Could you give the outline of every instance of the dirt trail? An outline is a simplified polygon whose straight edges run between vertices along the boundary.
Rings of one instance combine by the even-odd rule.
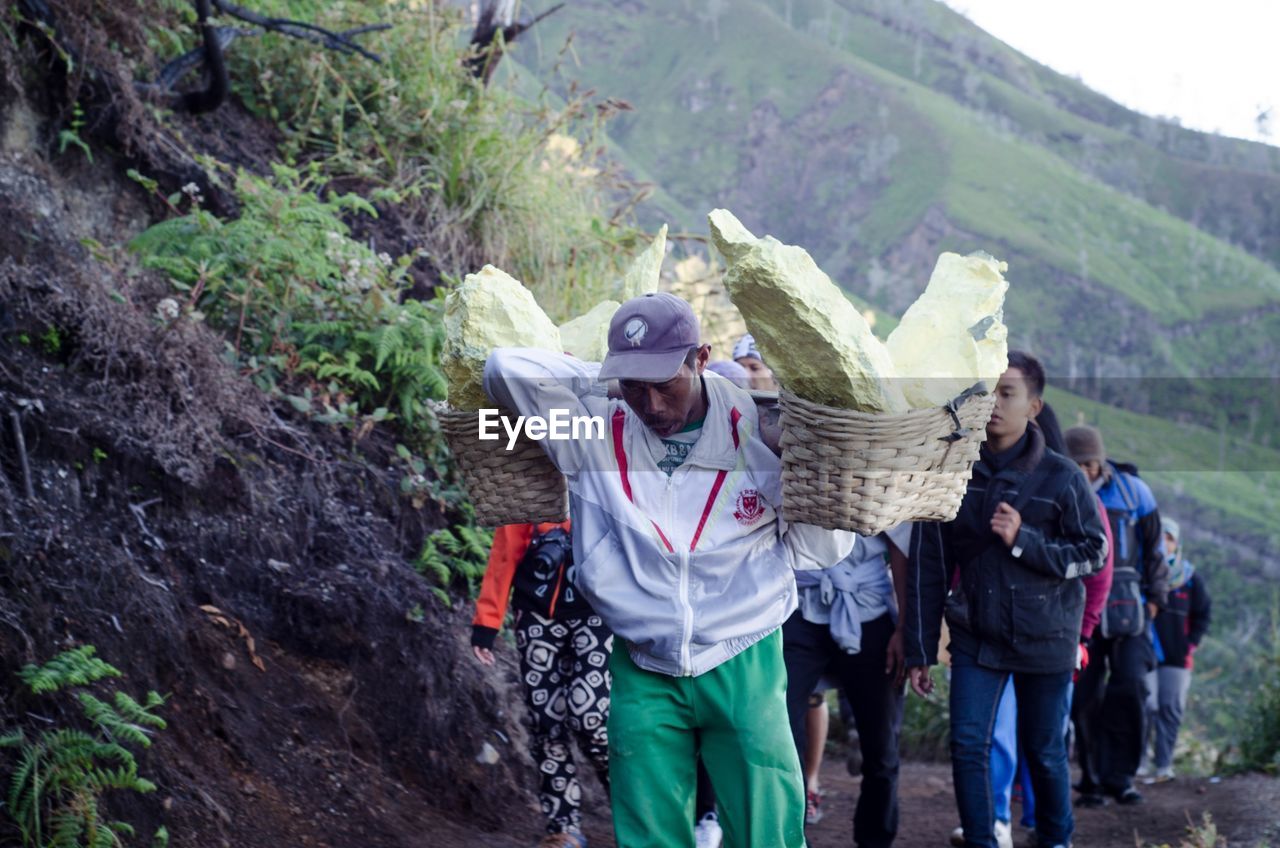
[[[1230,846],[1251,846],[1280,835],[1280,780],[1248,775],[1212,784],[1206,779],[1182,779],[1162,786],[1142,787],[1147,803],[1136,807],[1122,807],[1112,804],[1097,810],[1077,810],[1075,845],[1103,848],[1131,848],[1135,845],[1177,843],[1185,833],[1188,812],[1198,823],[1203,812],[1210,812]],[[897,848],[938,848],[949,844],[949,834],[958,823],[949,764],[905,764],[900,787],[901,825]],[[830,759],[824,764],[823,779],[828,794],[827,817],[810,831],[810,848],[848,848],[851,844],[851,821],[860,781],[847,775],[842,759]],[[1015,824],[1015,845],[1024,845],[1024,829]],[[1014,817],[1020,816],[1020,805],[1014,804]]]
[[[1140,806],[1122,808],[1113,804],[1099,810],[1077,810],[1075,845],[1084,848],[1126,848],[1177,843],[1185,835],[1188,814],[1199,823],[1202,814],[1209,811],[1230,848],[1254,848],[1262,844],[1274,845],[1280,837],[1280,780],[1258,776],[1227,778],[1216,784],[1204,779],[1180,779],[1170,784],[1143,788],[1148,802]],[[903,768],[901,787],[901,826],[896,848],[944,848],[957,821],[948,764],[906,763]],[[860,781],[847,775],[842,757],[829,757],[824,765],[823,780],[827,795],[827,816],[808,831],[810,848],[850,848],[852,844],[852,818]],[[468,845],[489,848],[524,848],[536,844],[536,834],[467,833],[465,828],[443,828],[429,844],[438,848]],[[586,831],[592,848],[614,848],[607,815],[592,815]],[[1025,829],[1015,825],[1015,845],[1025,845]],[[1014,806],[1015,818],[1021,807]]]

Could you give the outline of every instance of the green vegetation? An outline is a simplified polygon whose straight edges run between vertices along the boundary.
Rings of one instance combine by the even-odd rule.
[[[940,666],[932,668],[932,676],[935,686],[932,696],[924,700],[908,690],[904,702],[900,741],[900,747],[904,758],[919,759],[934,761],[948,761],[950,754],[949,676],[946,669]]]
[[[444,397],[444,380],[435,366],[442,338],[437,307],[414,300],[400,302],[412,256],[393,259],[350,239],[343,213],[376,214],[368,202],[354,194],[318,196],[325,186],[313,167],[306,176],[291,168],[276,164],[272,181],[241,173],[235,177],[236,195],[242,205],[240,218],[226,222],[199,207],[195,196],[189,213],[152,226],[129,243],[146,267],[166,272],[185,302],[161,302],[161,320],[206,320],[228,334],[235,357],[265,392],[276,393],[287,379],[309,377],[310,386],[290,397],[304,413],[320,406],[324,421],[358,426],[387,419],[392,408],[408,427],[423,418],[428,399]]]
[[[1200,824],[1195,824],[1188,812],[1187,817],[1187,835],[1179,841],[1177,848],[1216,848],[1228,845],[1225,839],[1220,837],[1216,826],[1210,813],[1204,812]],[[1151,846],[1151,848],[1173,848],[1166,843],[1159,846]]]
[[[328,52],[307,43],[270,34],[235,48],[229,56],[236,90],[254,110],[278,122],[286,137],[281,152],[286,162],[314,162],[325,176],[356,187],[395,212],[409,230],[422,238],[433,263],[448,276],[456,278],[487,263],[498,265],[530,286],[553,318],[564,321],[600,301],[638,241],[639,233],[626,225],[630,205],[609,203],[610,191],[619,187],[615,175],[597,159],[597,136],[604,115],[581,96],[564,101],[525,101],[502,87],[485,89],[462,65],[465,24],[459,11],[435,4],[384,0],[361,3],[274,0],[259,5],[259,12],[286,14],[340,31],[376,19],[393,22],[392,29],[362,37],[362,43],[383,58],[382,64]]]
[[[1157,489],[1157,495],[1171,499],[1191,499],[1196,505],[1197,520],[1256,540],[1259,552],[1280,544],[1280,450],[1259,446],[1231,429],[1216,431],[1194,424],[1182,423],[1123,410],[1050,387],[1046,394],[1064,428],[1085,422],[1102,430],[1110,456],[1137,464],[1142,474]]]
[[[549,22],[543,43],[554,44],[572,27],[581,82],[636,103],[637,111],[619,120],[610,133],[644,171],[662,181],[683,207],[698,213],[684,225],[702,230],[701,211],[722,204],[738,210],[748,225],[809,249],[828,273],[878,308],[900,313],[922,285],[938,251],[984,249],[1009,261],[1012,286],[1006,312],[1015,343],[1036,348],[1056,371],[1082,351],[1105,373],[1212,376],[1266,373],[1280,325],[1280,215],[1266,199],[1280,189],[1280,155],[1275,148],[1194,133],[1135,114],[1017,53],[937,2],[887,4],[863,0],[757,0],[696,10],[671,0],[648,3],[644,15],[618,16],[610,4],[587,0]],[[1211,427],[1224,409],[1235,427],[1245,427],[1262,388],[1220,383],[1208,385],[1190,414]],[[1256,433],[1275,432],[1280,415],[1264,403]],[[1152,409],[1183,412],[1180,398],[1157,398]],[[542,71],[552,61],[520,54]],[[769,56],[798,56],[805,62],[768,61]]]
[[[492,532],[464,524],[439,529],[426,539],[422,550],[414,563],[415,568],[434,583],[433,590],[438,598],[447,606],[451,606],[448,589],[465,586],[469,598],[477,596],[480,581],[483,577],[493,539]]]
[[[85,124],[84,112],[79,102],[73,102],[72,107],[72,116],[68,127],[58,132],[58,154],[64,153],[69,146],[74,146],[81,151],[89,163],[93,164],[93,158],[91,150],[87,143],[83,140],[80,134]]]
[[[1239,766],[1244,769],[1263,772],[1272,775],[1280,775],[1280,604],[1273,600],[1273,608],[1270,638],[1271,649],[1267,655],[1260,658],[1257,686],[1250,692],[1247,715],[1242,723],[1239,747]]]
[[[103,794],[111,790],[150,793],[156,786],[138,774],[137,760],[130,747],[149,748],[152,734],[167,725],[155,712],[165,699],[152,690],[140,702],[123,691],[113,691],[105,701],[91,693],[87,687],[107,677],[120,677],[119,670],[94,656],[94,646],[83,646],[60,654],[42,666],[28,665],[18,675],[34,696],[73,691],[81,712],[79,724],[88,728],[55,725],[30,738],[24,729],[13,729],[0,736],[0,747],[14,751],[17,761],[10,776],[5,812],[17,828],[24,848],[112,848],[123,845],[122,836],[134,836],[134,828],[126,822],[105,820],[100,807]],[[167,829],[159,828],[152,845],[167,845]]]
[[[266,392],[319,422],[346,429],[356,444],[373,432],[388,433],[397,443],[392,461],[402,494],[417,509],[431,504],[450,512],[454,524],[429,536],[414,564],[447,606],[452,592],[476,592],[492,536],[476,527],[430,405],[444,396],[437,358],[442,340],[439,299],[423,302],[408,295],[412,283],[452,282],[488,262],[525,281],[554,320],[565,321],[613,294],[622,269],[644,235],[630,224],[637,195],[602,158],[604,109],[580,96],[561,98],[544,90],[522,96],[501,84],[485,88],[465,70],[465,25],[458,9],[417,2],[325,3],[314,0],[270,0],[254,10],[342,30],[381,19],[393,26],[361,37],[361,44],[383,57],[380,64],[273,34],[237,41],[227,53],[234,90],[252,110],[278,124],[284,138],[268,178],[205,161],[206,171],[235,194],[238,217],[223,219],[206,210],[194,185],[163,199],[172,215],[130,241],[143,266],[166,274],[176,291],[156,308],[158,322],[203,321],[226,335],[228,358]],[[188,4],[168,4],[170,16],[152,26],[150,42],[159,55],[172,56],[196,44]],[[369,232],[396,235],[399,241],[365,242]],[[134,178],[154,193],[156,185],[141,174]]]

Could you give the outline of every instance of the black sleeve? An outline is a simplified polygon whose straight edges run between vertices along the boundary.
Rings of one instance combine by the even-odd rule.
[[[918,522],[913,529],[910,555],[908,560],[906,609],[901,611],[900,621],[905,625],[903,640],[906,667],[928,666],[936,663],[944,605],[950,579],[947,544],[949,523],[933,522]]]
[[[1087,576],[1099,570],[1105,562],[1107,544],[1105,534],[1095,502],[1095,497],[1083,474],[1074,470],[1066,478],[1067,484],[1059,489],[1057,496],[1060,512],[1057,538],[1047,538],[1042,528],[1023,523],[1015,539],[1013,554],[1027,566],[1041,573],[1063,579],[1074,579]]]
[[[497,629],[480,625],[473,625],[471,637],[471,646],[491,649],[495,643],[498,632]]]
[[[1188,641],[1194,645],[1198,645],[1208,630],[1211,620],[1211,600],[1202,575],[1198,573],[1193,576],[1190,606],[1188,613]]]
[[[1166,605],[1169,580],[1169,568],[1165,558],[1161,520],[1157,509],[1153,509],[1150,513],[1138,519],[1137,530],[1144,560],[1142,565],[1143,583],[1142,590],[1147,599],[1163,609]]]

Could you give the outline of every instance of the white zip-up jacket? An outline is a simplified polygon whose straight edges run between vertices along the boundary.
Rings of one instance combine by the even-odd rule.
[[[489,355],[483,385],[491,398],[520,415],[550,418],[552,410],[567,410],[560,415],[597,417],[604,422],[603,437],[542,441],[550,458],[568,480],[574,549],[573,581],[643,669],[674,676],[696,676],[709,671],[776,630],[797,607],[794,569],[829,567],[852,550],[855,534],[782,522],[780,460],[758,435],[758,410],[748,394],[712,372],[703,374],[709,408],[699,438],[683,463],[669,477],[656,463],[667,455],[663,442],[621,401],[607,398],[605,385],[596,381],[599,365],[536,349],[500,348]]]

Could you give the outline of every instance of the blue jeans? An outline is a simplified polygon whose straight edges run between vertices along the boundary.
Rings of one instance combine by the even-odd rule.
[[[1036,813],[1036,805],[1035,792],[1031,782],[1031,778],[1025,755],[1019,745],[1018,754],[1017,780],[1021,785],[1023,795],[1021,823],[1024,827],[1035,829]],[[1068,691],[1068,712],[1070,712],[1074,690],[1074,685]],[[1069,720],[1063,728],[1064,739],[1068,736],[1070,725]]]
[[[955,792],[966,848],[997,848],[993,831],[995,808],[991,769],[992,743],[1000,704],[1008,678],[1012,677],[1017,700],[1018,737],[1022,740],[1038,803],[1036,832],[1040,846],[1069,845],[1074,827],[1070,801],[1070,779],[1063,727],[1068,711],[1068,691],[1071,684],[1071,671],[1053,674],[1012,673],[982,667],[968,654],[954,653],[952,659],[950,706],[951,716],[951,746]]]
[[[1018,764],[1017,705],[1011,674],[1001,692],[992,741],[991,758],[991,773],[995,819],[1007,823],[1012,821],[1011,802],[1012,790]]]

